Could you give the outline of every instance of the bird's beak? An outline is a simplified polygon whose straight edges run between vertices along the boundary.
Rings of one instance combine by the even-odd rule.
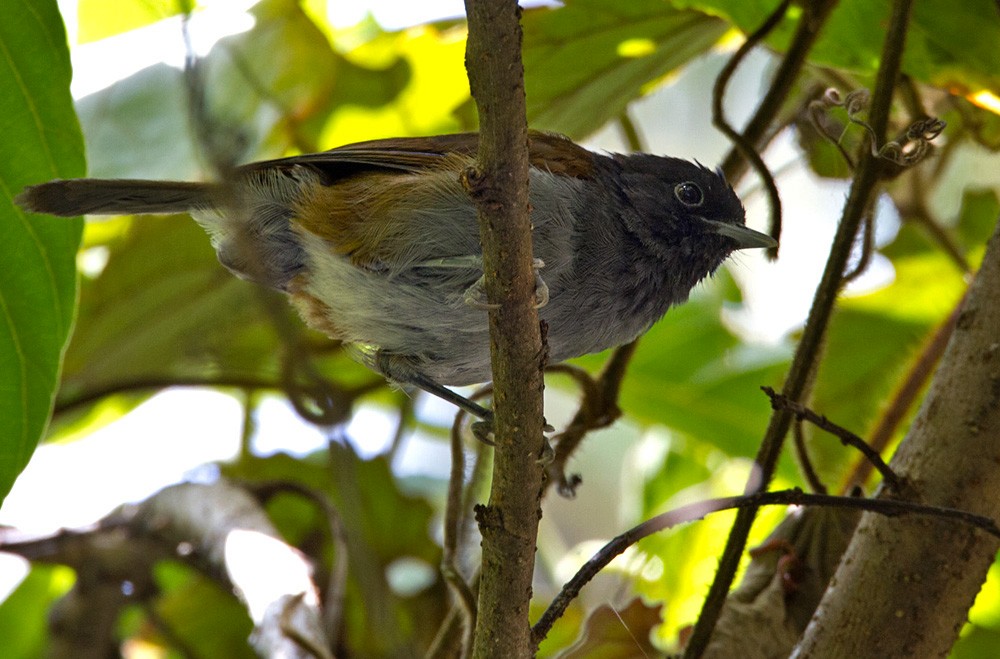
[[[703,219],[703,221],[707,226],[707,231],[730,238],[737,243],[737,249],[758,248],[769,248],[777,246],[778,242],[770,236],[739,224],[729,223]]]

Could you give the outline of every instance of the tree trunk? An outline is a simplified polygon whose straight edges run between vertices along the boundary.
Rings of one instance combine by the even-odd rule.
[[[997,538],[963,524],[934,518],[911,516],[892,518],[866,513],[794,657],[852,658],[859,657],[945,657],[953,646],[1000,544]],[[934,505],[960,509],[1000,519],[1000,228],[998,224],[959,318],[954,333],[920,411],[891,464],[909,490],[901,496]]]

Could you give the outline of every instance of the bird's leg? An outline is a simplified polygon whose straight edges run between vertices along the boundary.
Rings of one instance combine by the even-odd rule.
[[[370,366],[391,381],[402,384],[416,386],[422,390],[458,407],[479,420],[472,425],[473,434],[483,442],[492,445],[493,421],[493,412],[433,380],[415,367],[410,358],[378,350],[369,360]]]

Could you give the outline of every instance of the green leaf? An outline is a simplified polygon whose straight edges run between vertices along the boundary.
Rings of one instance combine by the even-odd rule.
[[[949,655],[953,659],[982,659],[994,656],[998,647],[1000,647],[1000,630],[971,626],[968,632],[959,639]]]
[[[282,386],[283,341],[306,341],[306,330],[284,296],[236,279],[219,264],[204,231],[187,216],[145,217],[117,222],[127,228],[123,234],[88,249],[107,250],[108,260],[99,277],[82,279],[78,326],[67,351],[57,410],[76,409],[81,401],[91,401],[103,392],[139,391],[141,395],[160,387],[194,381],[228,383],[253,382]],[[350,386],[372,379],[370,373],[339,350],[330,350],[309,359],[318,369],[335,377],[336,385]],[[107,221],[90,225],[101,231],[116,223]]]
[[[156,635],[157,627],[170,629],[171,637],[160,640],[167,646],[183,641],[185,647],[197,648],[199,657],[251,658],[256,656],[247,642],[254,626],[245,608],[230,592],[220,587],[218,583],[182,564],[163,562],[155,566],[155,576],[161,591],[153,605],[160,624],[146,626],[140,635]]]
[[[77,326],[65,356],[62,382],[56,402],[56,421],[52,431],[62,437],[74,436],[114,420],[157,389],[173,385],[198,384],[240,387],[287,389],[289,376],[299,385],[310,386],[317,374],[323,374],[333,388],[350,388],[378,379],[332,341],[307,330],[284,295],[237,279],[219,264],[206,233],[186,215],[110,219],[88,224],[85,256],[106,254],[108,260],[96,278],[83,276]],[[290,361],[287,346],[295,344],[297,358]],[[98,400],[109,404],[92,407]]]
[[[300,460],[281,454],[265,458],[244,458],[237,464],[223,466],[224,476],[242,481],[271,483],[288,481],[299,483],[321,495],[328,495],[339,517],[347,544],[349,578],[344,625],[353,653],[363,656],[412,656],[416,639],[436,629],[441,605],[446,597],[440,579],[423,593],[424,598],[401,597],[391,590],[386,579],[386,569],[397,559],[415,559],[437,569],[442,552],[429,535],[434,510],[427,501],[402,493],[385,457],[366,460],[359,458],[349,445],[331,443],[325,463],[312,458]],[[276,497],[268,506],[268,512],[282,533],[295,537],[328,536],[328,524],[322,516],[303,517],[301,506],[291,506],[287,499]],[[308,521],[316,525],[311,532],[304,524]],[[427,617],[427,610],[436,611],[432,617]]]
[[[3,641],[3,656],[7,659],[26,659],[44,656],[49,631],[46,618],[51,606],[71,588],[75,577],[72,569],[61,566],[49,566],[36,564],[17,587],[0,605],[0,637]]]
[[[0,499],[6,496],[16,476],[26,464],[46,426],[59,373],[62,352],[72,325],[76,291],[75,257],[81,233],[81,221],[28,215],[15,206],[12,199],[24,186],[54,178],[83,175],[85,166],[82,139],[69,92],[71,74],[64,29],[54,0],[13,0],[0,4],[0,148],[0,185],[4,194],[0,206],[0,402]]]
[[[980,190],[967,189],[963,195],[957,228],[958,234],[963,246],[969,251],[981,249],[987,242],[995,229],[1000,213],[1000,201],[995,190],[990,189]]]
[[[864,437],[877,421],[877,416],[924,345],[930,333],[956,305],[966,287],[963,276],[941,252],[927,252],[899,258],[894,263],[897,277],[891,285],[872,293],[845,299],[835,313],[829,327],[823,358],[817,374],[810,406],[836,423]],[[810,450],[822,477],[833,478],[847,464],[856,460],[857,456],[843,448],[838,440],[814,431],[807,425]]]
[[[904,58],[904,70],[916,78],[941,88],[975,91],[984,88],[1000,93],[1000,68],[997,64],[997,45],[1000,41],[1000,21],[997,21],[997,5],[990,0],[965,0],[956,3],[950,0],[926,0],[914,4],[913,27],[908,35],[907,48]]]
[[[665,76],[715,44],[729,28],[725,22],[699,12],[675,10],[659,0],[637,0],[615,3],[592,0],[573,0],[558,8],[539,8],[525,12],[523,54],[529,123],[536,129],[558,131],[578,139],[588,135],[622,112],[630,101],[642,95]]]
[[[208,136],[214,138],[221,128],[235,135],[236,139],[247,143],[249,157],[258,157],[256,145],[265,144],[270,154],[280,155],[292,145],[303,151],[315,151],[318,126],[331,110],[331,96],[336,87],[343,60],[332,49],[326,37],[305,13],[297,0],[262,0],[250,10],[256,22],[250,31],[223,39],[216,44],[203,62]],[[236,146],[223,143],[223,147],[235,150]],[[241,158],[244,154],[222,154]]]
[[[940,87],[976,91],[983,88],[1000,91],[1000,70],[997,66],[996,44],[1000,42],[1000,22],[995,20],[996,6],[992,0],[924,0],[915,4],[903,62],[903,70],[917,80]],[[874,74],[880,60],[889,8],[889,2],[868,0],[843,0],[836,6],[809,56],[810,62],[868,76]],[[726,17],[746,33],[756,30],[779,3],[778,0],[673,0],[675,6],[692,7]],[[781,25],[767,40],[768,45],[782,52],[787,48],[802,10],[794,5]]]
[[[191,139],[188,114],[184,99],[183,72],[164,64],[159,64],[143,70],[79,101],[77,109],[86,139],[90,176],[103,178],[187,179],[197,177],[199,161]]]
[[[780,386],[789,355],[786,348],[745,347],[721,322],[721,287],[713,285],[699,290],[691,300],[670,310],[641,340],[623,384],[620,403],[626,413],[642,422],[660,424],[717,447],[731,455],[752,456],[770,417],[770,405],[759,389],[761,385]],[[589,357],[579,360],[584,364],[596,364],[600,359]]]
[[[92,176],[185,179],[218,176],[206,163],[252,160],[285,155],[290,149],[317,150],[316,139],[334,103],[334,93],[343,87],[340,75],[346,70],[355,80],[360,74],[332,49],[328,40],[294,0],[266,0],[253,7],[254,26],[250,31],[221,39],[199,63],[197,83],[204,92],[197,108],[198,130],[193,126],[187,74],[164,64],[153,65],[81,100],[80,112],[89,148]]]
[[[346,68],[334,96],[336,106],[321,135],[321,144],[333,146],[361,140],[397,136],[430,135],[475,129],[475,120],[463,115],[471,102],[464,62],[465,34],[462,28],[451,25],[425,25],[398,32],[385,33],[372,24],[365,23],[337,35],[336,42],[353,68]]]
[[[595,609],[588,617],[579,640],[562,655],[565,659],[627,659],[639,656],[655,656],[659,654],[651,642],[651,631],[661,623],[661,606],[646,605],[640,598],[635,598],[623,607],[615,607],[605,604]]]

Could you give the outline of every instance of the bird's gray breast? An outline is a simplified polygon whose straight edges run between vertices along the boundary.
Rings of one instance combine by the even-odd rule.
[[[584,187],[572,207],[573,225],[569,245],[569,262],[552,278],[544,276],[550,288],[550,303],[540,311],[540,316],[548,325],[549,352],[551,361],[555,362],[625,344],[646,331],[676,301],[665,291],[663,265],[628,230],[622,214],[636,212],[616,196],[615,189],[592,183]]]

